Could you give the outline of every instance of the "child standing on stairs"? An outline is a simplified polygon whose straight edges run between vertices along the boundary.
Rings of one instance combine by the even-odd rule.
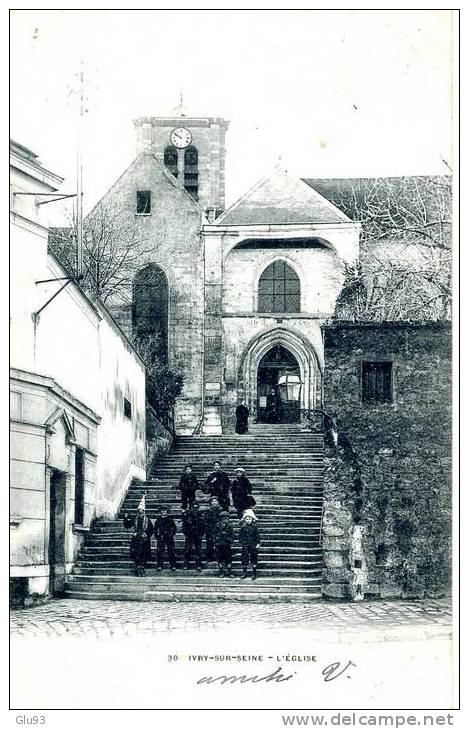
[[[243,571],[241,579],[246,579],[248,568],[250,562],[252,569],[252,578],[254,581],[257,577],[258,551],[260,544],[260,535],[258,527],[256,523],[257,519],[253,511],[246,511],[240,523],[241,524],[238,536],[242,551],[241,556],[242,567]]]
[[[229,520],[229,513],[222,510],[215,528],[214,538],[220,577],[235,577],[232,573],[232,549],[231,545],[234,540],[234,531]]]
[[[208,563],[216,559],[214,540],[215,528],[222,510],[219,504],[217,497],[212,496],[210,500],[210,506],[204,511],[205,527],[206,553],[206,559]]]
[[[184,510],[191,506],[196,501],[196,490],[199,489],[198,479],[193,472],[191,463],[185,466],[184,472],[181,476],[179,484],[179,489],[181,493],[181,505]]]
[[[229,511],[230,505],[230,480],[226,472],[222,470],[220,461],[213,461],[213,471],[208,476],[205,483],[206,487],[206,492],[210,494],[210,496],[216,496],[223,510]]]
[[[249,480],[245,474],[244,468],[238,467],[235,470],[235,477],[231,484],[231,491],[234,508],[237,510],[238,519],[242,518],[244,511],[250,507],[255,506],[256,502],[252,494],[252,486]]]
[[[176,557],[174,539],[177,529],[175,522],[169,512],[169,506],[161,506],[161,515],[158,521],[156,537],[157,543],[157,569],[162,570],[164,566],[164,562],[165,550],[168,554],[168,559],[171,571],[175,571],[176,567]]]
[[[195,566],[198,572],[202,567],[202,540],[204,532],[204,519],[203,515],[199,510],[199,503],[193,502],[189,510],[183,511],[182,516],[182,528],[185,538],[184,561],[184,569],[189,569],[192,553],[194,550],[195,560]]]
[[[134,520],[134,533],[131,542],[130,548],[131,558],[134,560],[136,576],[144,576],[147,561],[151,558],[151,536],[153,532],[153,526],[145,511],[145,493],[141,499],[138,507],[137,514]]]

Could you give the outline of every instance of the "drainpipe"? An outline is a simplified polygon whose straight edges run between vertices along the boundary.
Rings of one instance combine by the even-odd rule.
[[[325,345],[324,347],[325,335],[324,329],[325,328],[321,327],[321,333],[323,352],[322,350],[323,360],[323,368],[322,373],[318,362],[319,368],[319,372],[321,379],[321,401],[320,405],[321,409],[324,409],[325,402],[324,401],[324,378],[326,362],[325,361]]]
[[[205,391],[204,387],[205,383],[205,316],[206,294],[206,266],[205,243],[205,237],[202,230],[201,234],[202,250],[203,278],[202,287],[203,298],[202,305],[202,325],[201,329],[202,335],[201,362],[201,404],[199,424],[199,432],[202,431],[204,418],[204,397]]]

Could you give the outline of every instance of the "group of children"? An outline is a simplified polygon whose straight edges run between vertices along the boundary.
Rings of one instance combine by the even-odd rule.
[[[237,468],[232,483],[218,460],[213,463],[213,470],[206,479],[204,486],[200,487],[191,465],[187,465],[179,483],[182,511],[182,531],[185,538],[183,570],[189,569],[193,557],[197,572],[202,569],[202,543],[205,536],[206,562],[217,561],[220,577],[234,577],[232,570],[232,546],[236,535],[230,521],[230,492],[240,523],[238,540],[241,547],[242,579],[247,578],[249,563],[252,569],[252,579],[257,579],[258,549],[261,541],[256,516],[252,509],[256,502],[252,496],[252,487],[242,468]],[[157,514],[153,525],[145,512],[145,496],[141,497],[136,518],[125,513],[123,526],[127,529],[133,527],[134,533],[131,542],[131,557],[134,561],[137,575],[145,575],[145,566],[151,555],[151,535],[156,538],[157,564],[158,572],[164,568],[165,554],[167,554],[170,570],[175,571],[177,564],[174,537],[178,529],[167,505],[156,508]],[[196,492],[199,488],[210,497],[209,507],[201,511],[196,500]]]

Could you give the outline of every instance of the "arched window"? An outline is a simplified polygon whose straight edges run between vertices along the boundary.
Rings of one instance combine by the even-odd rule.
[[[172,173],[174,177],[178,178],[178,154],[176,149],[171,146],[167,146],[164,151],[164,164],[168,170],[168,171]]]
[[[184,186],[187,192],[196,200],[198,199],[198,153],[196,147],[191,145],[184,151]]]
[[[264,271],[259,279],[258,290],[258,311],[266,313],[293,313],[300,312],[300,281],[298,276],[294,270],[284,261],[278,260],[269,265]]]
[[[161,354],[163,359],[167,359],[168,321],[168,285],[165,273],[156,264],[150,264],[138,272],[134,280],[133,295],[133,332],[138,336],[155,335],[161,339]]]

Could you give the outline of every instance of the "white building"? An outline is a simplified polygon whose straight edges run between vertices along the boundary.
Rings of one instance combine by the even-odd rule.
[[[11,575],[17,587],[30,593],[60,592],[84,535],[94,517],[114,515],[132,479],[145,479],[145,377],[143,363],[110,314],[100,303],[91,300],[74,281],[66,282],[67,273],[47,249],[48,230],[41,221],[42,203],[58,189],[63,179],[42,167],[36,155],[21,145],[12,142],[10,147],[11,173],[10,213],[11,223],[11,474],[10,487]],[[65,283],[65,288],[53,298]]]

